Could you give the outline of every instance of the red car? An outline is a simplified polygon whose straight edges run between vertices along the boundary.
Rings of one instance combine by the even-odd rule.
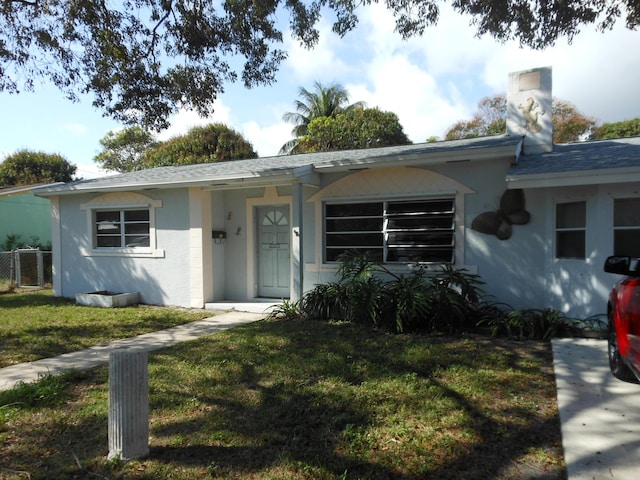
[[[639,383],[640,377],[640,260],[625,256],[613,256],[607,258],[604,267],[605,272],[626,275],[623,279],[616,283],[610,293],[607,307],[608,319],[608,351],[609,363],[612,374],[619,379],[626,381]]]

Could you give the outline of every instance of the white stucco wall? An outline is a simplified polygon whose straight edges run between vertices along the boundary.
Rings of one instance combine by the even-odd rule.
[[[542,226],[542,218],[531,210],[531,200],[525,196],[526,208],[531,214],[531,221],[526,226],[513,225],[511,239],[499,240],[495,235],[480,233],[471,229],[472,221],[479,215],[485,212],[496,212],[500,207],[500,200],[507,188],[505,177],[507,165],[493,161],[491,164],[470,166],[459,177],[477,193],[466,196],[464,241],[465,245],[465,256],[463,265],[470,266],[469,270],[477,274],[485,284],[483,288],[489,300],[509,305],[515,308],[534,305],[538,305],[543,295],[543,237],[540,233]]]
[[[478,272],[487,284],[487,292],[494,295],[495,300],[506,303],[515,308],[552,308],[560,311],[571,317],[583,319],[593,316],[605,314],[608,292],[619,277],[603,272],[605,258],[613,253],[613,198],[638,197],[638,185],[628,184],[550,188],[525,189],[526,207],[531,214],[531,222],[527,225],[513,227],[513,238],[503,241],[467,229],[466,241],[469,245],[467,261],[478,265]],[[586,259],[555,259],[555,215],[556,203],[586,201]],[[470,222],[475,214],[470,207],[468,218]]]
[[[603,272],[603,267],[606,257],[613,254],[614,235],[613,224],[613,207],[615,198],[627,198],[638,197],[640,193],[637,184],[590,185],[589,186],[542,189],[540,193],[546,201],[545,208],[550,214],[547,220],[546,229],[550,253],[547,257],[546,269],[547,275],[547,305],[563,311],[575,317],[582,318],[606,313],[606,304],[609,291],[613,285],[620,277]],[[555,207],[558,202],[586,201],[586,258],[582,260],[554,259],[555,243]]]
[[[159,258],[143,258],[119,256],[96,256],[89,253],[92,249],[91,231],[88,222],[87,211],[80,208],[80,204],[87,203],[99,196],[90,194],[59,197],[58,203],[62,220],[59,238],[60,271],[55,272],[56,295],[73,298],[75,294],[101,290],[124,292],[139,291],[142,303],[186,306],[190,305],[189,257],[189,220],[187,191],[183,189],[144,192],[149,198],[162,201],[162,208],[156,208],[156,224],[157,248],[164,250],[164,256]]]

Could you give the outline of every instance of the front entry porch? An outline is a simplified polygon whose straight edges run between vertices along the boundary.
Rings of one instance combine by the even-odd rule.
[[[272,298],[257,298],[250,301],[243,302],[241,301],[222,301],[206,303],[204,307],[205,310],[220,311],[235,311],[265,314],[265,316],[271,312],[274,308],[283,304],[283,300]]]

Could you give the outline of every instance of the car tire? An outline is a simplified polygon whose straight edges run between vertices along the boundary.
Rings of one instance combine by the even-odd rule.
[[[616,332],[611,323],[610,323],[608,339],[608,356],[610,369],[613,376],[625,382],[638,383],[638,379],[624,362],[619,350],[618,345]]]

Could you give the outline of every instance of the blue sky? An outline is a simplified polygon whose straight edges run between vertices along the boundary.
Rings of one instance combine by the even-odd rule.
[[[640,32],[625,29],[622,22],[612,31],[601,33],[588,26],[569,44],[561,39],[555,47],[542,51],[522,50],[517,43],[499,44],[490,37],[476,38],[467,18],[444,9],[438,26],[429,28],[423,36],[403,42],[393,30],[393,20],[384,7],[375,5],[361,10],[359,27],[342,39],[331,32],[329,23],[321,23],[321,40],[314,50],[305,50],[289,39],[284,43],[290,57],[282,65],[274,85],[247,90],[240,84],[230,84],[216,102],[214,116],[204,119],[191,112],[180,112],[171,119],[171,127],[157,136],[162,140],[184,133],[193,126],[214,122],[222,122],[242,133],[262,157],[276,155],[280,147],[291,138],[292,125],[282,122],[282,114],[293,110],[299,87],[312,88],[314,82],[342,84],[349,93],[351,101],[365,101],[369,106],[396,113],[408,136],[416,143],[425,141],[430,136],[442,137],[447,128],[457,121],[470,118],[483,97],[506,92],[508,72],[543,66],[553,66],[553,95],[571,102],[582,112],[604,123],[640,117]],[[0,94],[0,159],[22,148],[61,154],[78,168],[77,175],[87,179],[108,174],[99,170],[92,159],[100,150],[99,140],[109,131],[123,127],[92,107],[90,97],[79,103],[69,102],[53,85],[37,84],[35,93],[25,92],[18,95]]]

